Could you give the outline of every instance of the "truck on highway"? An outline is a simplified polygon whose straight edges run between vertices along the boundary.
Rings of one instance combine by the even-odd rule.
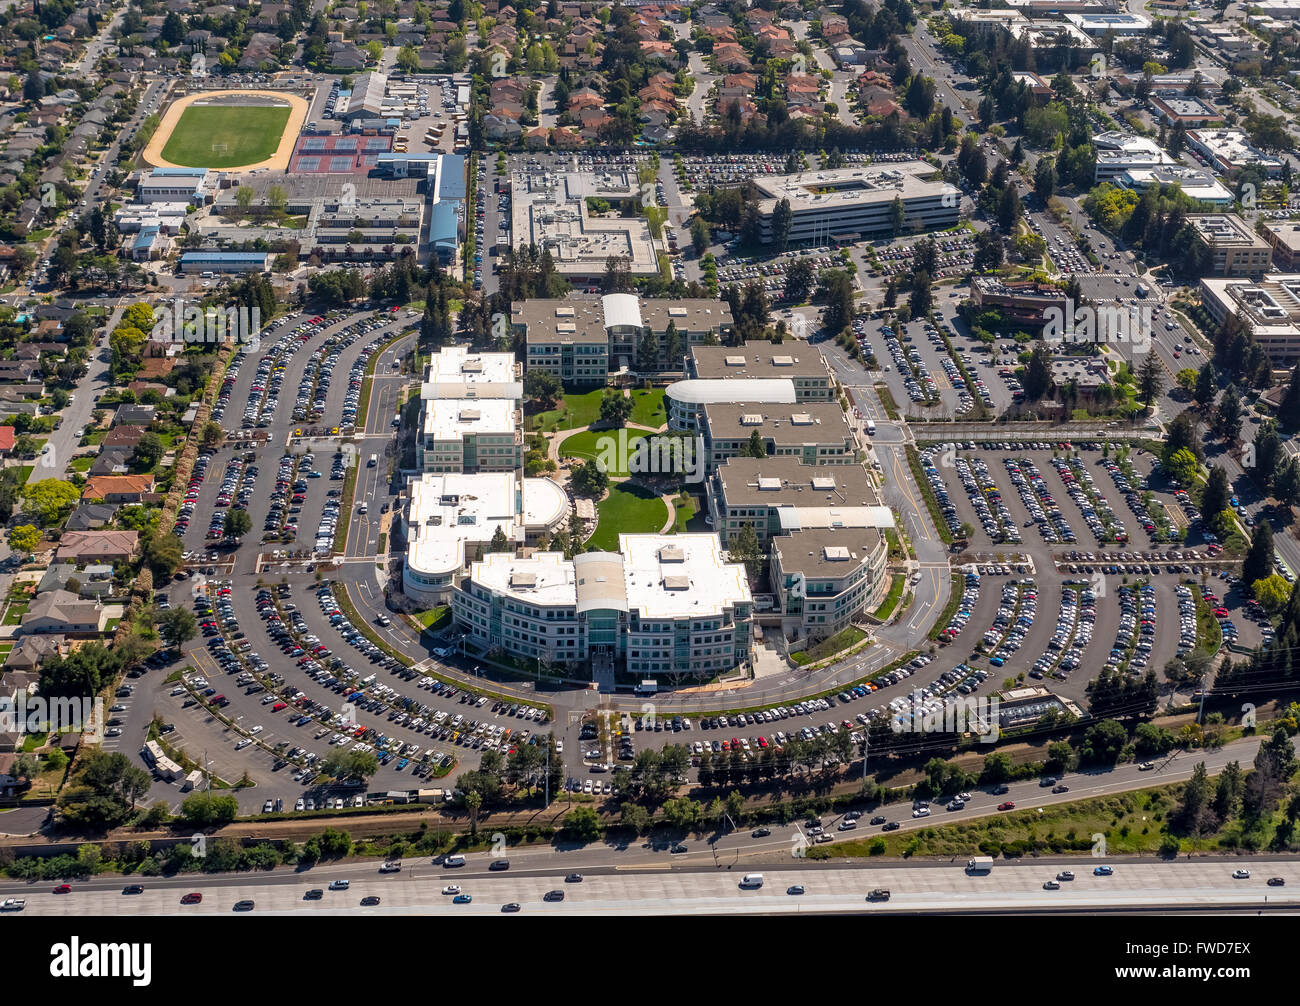
[[[988,856],[978,856],[969,860],[966,867],[967,873],[987,873],[991,872],[994,861],[992,857]]]
[[[0,910],[5,912],[20,911],[25,908],[25,900],[21,899],[9,898],[0,903]]]

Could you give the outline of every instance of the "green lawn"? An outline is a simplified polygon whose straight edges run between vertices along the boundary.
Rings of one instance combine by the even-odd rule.
[[[631,392],[634,407],[631,419],[632,423],[639,425],[657,428],[666,424],[667,420],[664,404],[664,389],[656,388],[652,389],[638,389]]]
[[[899,575],[894,575],[890,588],[880,606],[874,614],[882,621],[887,621],[892,614],[902,595],[906,577]]]
[[[619,484],[612,487],[609,496],[598,505],[598,525],[587,546],[607,551],[616,551],[618,547],[618,534],[623,533],[657,533],[664,525],[668,517],[667,510],[662,500],[650,492],[639,487]]]
[[[29,606],[29,602],[17,602],[10,604],[6,610],[3,620],[0,624],[7,625],[16,625],[20,624],[22,615],[28,611]]]
[[[579,458],[584,461],[599,459],[609,475],[619,477],[629,475],[627,469],[631,455],[639,441],[645,439],[646,434],[628,429],[626,433],[626,457],[621,454],[623,441],[620,437],[621,430],[587,431],[576,434],[564,441],[560,451],[561,457]]]
[[[85,473],[94,465],[95,457],[91,455],[75,458],[69,463],[70,470]]]
[[[674,529],[676,533],[686,533],[688,529],[687,525],[695,516],[699,509],[697,498],[687,492],[681,492],[675,499],[675,518]]]
[[[449,627],[451,620],[451,609],[447,606],[438,606],[428,610],[416,613],[415,618],[426,630],[437,632]]]
[[[177,165],[218,169],[254,164],[270,157],[276,151],[291,111],[287,105],[255,106],[191,105],[183,113],[162,151],[163,158]]]
[[[601,401],[606,391],[602,386],[588,392],[577,394],[566,394],[558,408],[534,414],[527,418],[527,428],[532,431],[544,431],[573,429],[587,426],[598,419]]]

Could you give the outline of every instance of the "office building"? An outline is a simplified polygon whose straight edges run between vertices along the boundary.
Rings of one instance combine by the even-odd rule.
[[[1255,232],[1249,223],[1234,214],[1207,214],[1187,216],[1187,222],[1192,226],[1198,242],[1209,251],[1211,258],[1211,271],[1214,276],[1237,277],[1258,277],[1267,272],[1271,264],[1271,245]]]

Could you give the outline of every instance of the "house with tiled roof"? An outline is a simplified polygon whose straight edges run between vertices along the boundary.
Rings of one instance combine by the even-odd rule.
[[[84,600],[65,590],[59,589],[39,594],[31,603],[28,610],[21,617],[20,635],[61,633],[68,635],[88,635],[102,632],[107,621],[106,608],[97,600]]]
[[[151,473],[138,475],[109,475],[87,478],[82,495],[82,500],[101,500],[105,502],[132,503],[141,502],[144,495],[153,493],[154,477]]]
[[[139,542],[139,532],[124,530],[87,530],[83,531],[64,531],[55,556],[62,562],[70,562],[80,565],[87,563],[108,563],[130,560],[136,555]]]

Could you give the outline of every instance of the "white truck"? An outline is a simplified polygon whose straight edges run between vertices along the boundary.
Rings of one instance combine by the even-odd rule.
[[[993,867],[994,859],[989,856],[978,856],[969,860],[966,867],[966,871],[973,874],[986,873],[990,873]]]
[[[22,911],[25,907],[25,900],[21,899],[9,898],[0,903],[0,910],[5,912]]]

